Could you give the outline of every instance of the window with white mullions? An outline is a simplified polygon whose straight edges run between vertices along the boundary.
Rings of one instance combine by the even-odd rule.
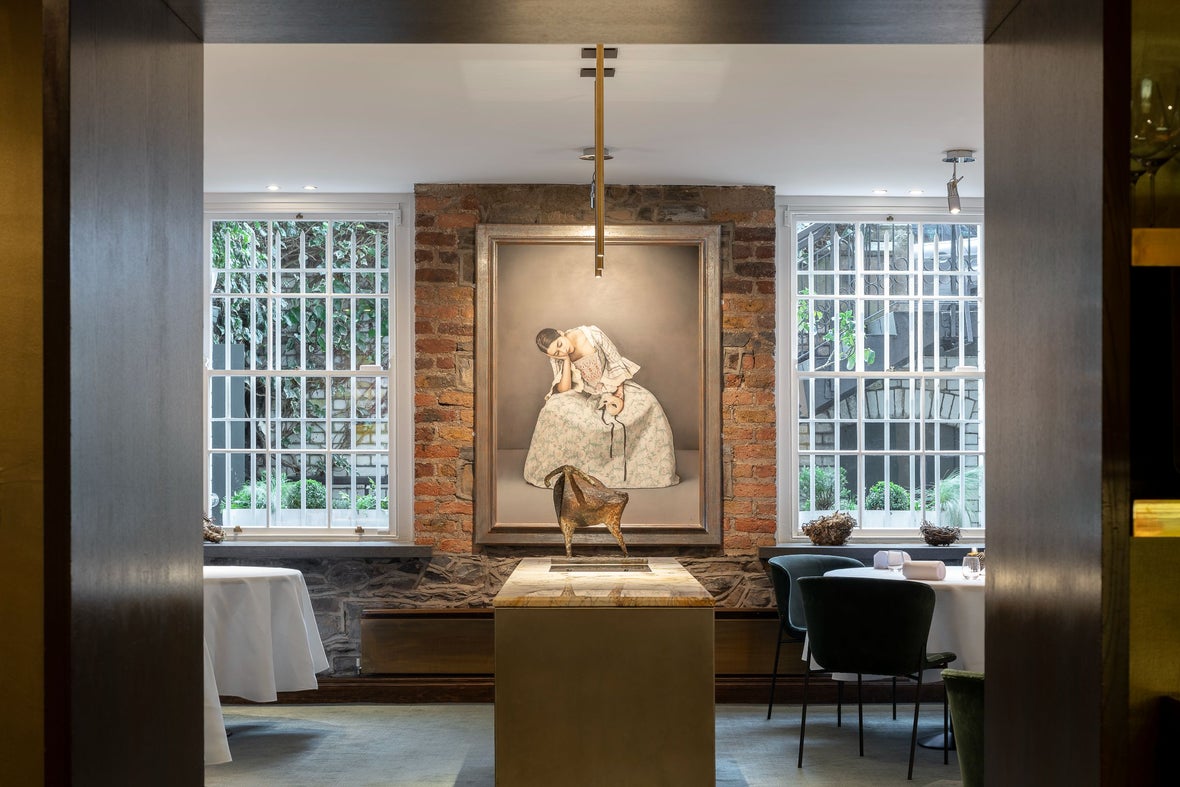
[[[386,218],[287,220],[226,218],[210,222],[209,357],[206,374],[209,412],[207,450],[208,487],[214,520],[226,526],[248,530],[305,532],[364,529],[379,532],[389,529],[390,439],[390,223]]]
[[[981,319],[983,311],[981,229],[978,223],[930,221],[860,221],[854,217],[795,216],[795,242],[790,279],[794,284],[787,306],[795,356],[788,392],[795,401],[793,432],[798,438],[791,460],[798,484],[794,533],[809,520],[838,509],[852,513],[862,529],[897,533],[916,529],[922,520],[967,528],[983,528],[985,517],[982,477],[984,458],[983,401],[984,377]]]

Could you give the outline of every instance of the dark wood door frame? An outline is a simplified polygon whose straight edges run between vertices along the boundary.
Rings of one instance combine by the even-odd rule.
[[[1126,771],[1117,724],[1125,718],[1126,618],[1125,490],[1117,432],[1119,392],[1118,331],[1127,309],[1118,272],[1127,213],[1120,142],[1115,116],[1126,103],[1119,60],[1129,32],[1115,0],[886,0],[671,2],[571,4],[557,0],[516,3],[507,0],[363,1],[341,4],[248,0],[46,0],[45,216],[46,346],[45,412],[70,415],[45,427],[46,444],[72,448],[46,464],[46,632],[48,774],[84,782],[96,779],[93,762],[116,763],[102,748],[121,738],[154,755],[123,775],[145,783],[156,766],[161,781],[199,784],[200,725],[175,720],[199,718],[201,674],[194,644],[200,633],[200,542],[185,543],[186,521],[200,510],[199,495],[152,487],[155,515],[129,518],[109,515],[148,477],[180,487],[200,460],[185,448],[200,432],[193,394],[144,395],[192,383],[192,337],[166,330],[169,308],[187,315],[190,282],[179,260],[199,252],[200,116],[200,42],[659,43],[985,43],[988,166],[989,304],[990,385],[989,439],[1006,450],[1007,470],[989,477],[991,575],[988,612],[989,708],[1002,709],[1004,725],[988,716],[989,774],[1000,783],[1106,783]],[[128,643],[151,641],[160,626],[179,647],[167,667],[128,671],[140,656],[133,648],[110,648],[112,635]],[[1018,356],[1029,329],[1070,335],[1067,358],[1036,350],[1045,368],[1032,375]],[[166,293],[139,335],[117,317],[127,304],[147,303],[153,291]],[[1040,711],[1024,725],[1008,723],[1029,679],[1037,679]],[[1088,241],[1047,248],[1044,220],[1029,199],[1064,201],[1050,212],[1058,235]],[[1043,638],[1051,664],[1016,663],[1002,654]],[[117,461],[128,437],[166,446],[125,468]],[[1063,113],[1069,125],[1041,138],[1026,131],[1041,113]],[[1092,385],[1061,401],[1046,399],[1065,371]],[[86,687],[101,679],[106,693],[128,697],[113,717]],[[154,686],[181,685],[170,707],[154,702]],[[109,395],[115,409],[79,405],[96,391]],[[125,177],[101,182],[104,166],[121,162]],[[1051,484],[1027,485],[1052,463]],[[126,220],[134,226],[122,235],[100,230]],[[148,372],[135,366],[136,352],[156,365]],[[115,273],[119,298],[100,272]],[[113,371],[89,353],[107,361],[124,359]],[[134,341],[103,347],[129,334]]]

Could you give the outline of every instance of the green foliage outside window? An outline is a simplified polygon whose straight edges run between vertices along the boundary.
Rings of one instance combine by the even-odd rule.
[[[939,523],[944,526],[963,527],[977,526],[979,514],[978,504],[981,498],[982,476],[982,467],[978,465],[963,470],[954,469],[927,490],[926,501],[939,513]]]
[[[889,509],[893,511],[905,511],[910,509],[911,503],[911,496],[907,490],[898,484],[892,482],[888,483],[889,491]],[[865,498],[865,510],[885,510],[885,494],[886,482],[882,480],[874,484],[868,491]]]
[[[365,493],[357,497],[356,506],[356,510],[375,510],[380,504],[380,508],[384,510],[388,508],[388,496],[381,497],[378,501],[374,482],[370,479],[366,484]]]
[[[232,297],[249,293],[275,295],[279,306],[278,323],[283,338],[282,361],[273,368],[296,368],[302,349],[306,354],[305,369],[327,369],[328,327],[326,302],[329,274],[334,294],[372,296],[335,302],[332,323],[333,368],[349,369],[353,347],[366,363],[380,362],[385,348],[377,345],[389,336],[389,309],[382,309],[378,322],[376,302],[388,293],[388,268],[373,258],[379,243],[387,248],[388,237],[385,223],[309,221],[294,222],[228,221],[215,223],[212,247],[212,269],[231,271],[228,295],[232,298],[227,331],[221,301],[215,297],[211,316],[214,344],[243,346],[258,351],[263,365],[268,342],[268,315],[265,303],[251,316],[249,301]],[[328,233],[332,231],[332,272],[327,271],[320,256],[328,246]],[[305,268],[305,278],[285,271],[290,267]],[[282,293],[326,296],[317,298],[280,297]],[[268,254],[275,257],[268,266]]]
[[[268,480],[264,473],[258,480],[241,485],[229,498],[228,507],[232,509],[250,509],[253,501],[253,508],[260,509],[267,508],[269,500],[277,498],[282,508],[325,509],[327,497],[325,484],[312,479],[304,480],[295,480],[280,476],[273,485]],[[228,506],[223,502],[222,511]]]
[[[837,474],[832,467],[820,466],[805,466],[800,469],[799,480],[799,499],[801,511],[824,510],[855,510],[857,506],[856,497],[848,486],[846,469],[842,467],[838,468],[839,494],[837,498],[836,482]],[[811,493],[813,476],[814,476],[815,504],[812,505]]]
[[[799,335],[808,335],[814,331],[820,334],[823,344],[816,346],[833,345],[836,340],[836,329],[839,328],[839,338],[838,358],[845,363],[845,368],[849,370],[855,369],[859,335],[853,310],[847,309],[839,312],[835,321],[822,310],[808,307],[808,302],[802,299],[811,293],[805,288],[799,293],[800,299],[797,308],[797,331]],[[862,354],[866,367],[875,361],[876,351],[866,346]],[[827,363],[817,366],[817,370],[831,363],[830,358]]]
[[[227,272],[211,301],[212,342],[217,347],[241,347],[249,366],[261,370],[351,370],[363,364],[389,364],[389,234],[387,222],[339,221],[226,221],[214,222],[211,248],[213,272]],[[325,419],[328,401],[354,398],[346,380],[333,381],[330,392],[320,382],[292,375],[281,377],[277,392],[280,411],[279,446],[294,447],[307,440],[310,447],[323,446],[324,430],[302,435],[300,419]],[[238,508],[265,507],[270,484],[260,481],[237,489],[231,497],[231,507]],[[353,446],[353,424],[345,422],[331,431],[332,448],[342,451]],[[254,413],[265,413],[267,381],[248,381]],[[307,508],[325,508],[327,495],[322,483],[309,479],[307,490]],[[371,385],[358,391],[357,418],[375,418],[374,398],[362,396],[372,389]],[[279,481],[284,507],[298,507],[300,489],[288,490],[293,481]],[[345,500],[333,499],[332,508],[349,507],[351,500]],[[282,340],[273,358],[275,334]],[[284,473],[298,472],[295,468],[284,466]],[[336,457],[337,465],[349,463],[342,457]],[[328,319],[329,297],[333,315]]]
[[[244,483],[220,506],[223,512],[226,508],[237,509],[265,509],[273,495],[279,499],[281,507],[287,509],[325,509],[327,499],[327,490],[324,484],[314,479],[302,480],[280,477],[275,485],[269,484],[264,473],[257,481]],[[355,508],[361,510],[388,510],[388,496],[377,497],[376,483],[371,479],[367,479],[364,493],[357,496]],[[338,488],[333,491],[332,509],[349,509],[353,507],[351,497],[348,491]],[[301,502],[301,493],[305,496]]]
[[[233,509],[248,509],[252,507],[262,509],[267,507],[268,494],[269,488],[264,478],[256,482],[244,484],[232,493],[228,502],[222,500],[222,511],[227,507]]]

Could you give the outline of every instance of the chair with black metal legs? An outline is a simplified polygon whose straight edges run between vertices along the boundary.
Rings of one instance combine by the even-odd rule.
[[[934,590],[928,585],[917,581],[838,577],[811,577],[799,579],[798,585],[808,626],[807,655],[825,672],[857,673],[860,756],[864,754],[863,707],[861,695],[861,675],[872,674],[909,678],[917,681],[907,778],[912,780],[923,675],[925,669],[945,668],[958,657],[950,652],[926,653],[926,645],[935,604]],[[806,669],[804,676],[798,767],[802,766],[810,669]],[[947,706],[944,698],[944,763],[949,761],[946,743],[949,730]]]
[[[851,557],[816,554],[793,554],[771,557],[768,562],[780,624],[778,630],[767,717],[771,718],[775,695],[781,648],[783,643],[802,642],[808,632],[801,599],[795,588],[799,578],[812,576],[821,576],[828,571],[844,568],[865,568],[864,563]],[[837,720],[840,725],[840,709],[842,705],[843,682],[838,682]]]

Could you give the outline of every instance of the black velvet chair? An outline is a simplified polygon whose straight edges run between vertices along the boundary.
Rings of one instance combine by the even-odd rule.
[[[775,695],[781,646],[785,642],[803,642],[807,633],[807,628],[801,598],[796,590],[796,582],[803,577],[821,576],[827,571],[844,568],[865,568],[864,563],[851,557],[817,554],[794,554],[771,557],[768,562],[780,624],[778,632],[768,707],[767,720],[771,718]],[[842,703],[843,682],[838,682],[837,722],[839,726]]]
[[[954,732],[955,744],[964,787],[984,787],[984,673],[947,669],[941,673],[948,699]]]
[[[811,656],[822,671],[857,673],[860,756],[864,753],[861,675],[872,674],[910,678],[917,681],[909,761],[908,779],[912,779],[917,733],[923,670],[947,667],[957,656],[949,652],[927,654],[926,645],[935,604],[934,590],[926,584],[916,581],[841,577],[809,577],[797,581],[808,626],[808,646]],[[804,676],[798,767],[802,767],[809,678],[811,670],[806,669]],[[947,707],[944,700],[944,763],[948,762],[947,742],[949,729]]]

